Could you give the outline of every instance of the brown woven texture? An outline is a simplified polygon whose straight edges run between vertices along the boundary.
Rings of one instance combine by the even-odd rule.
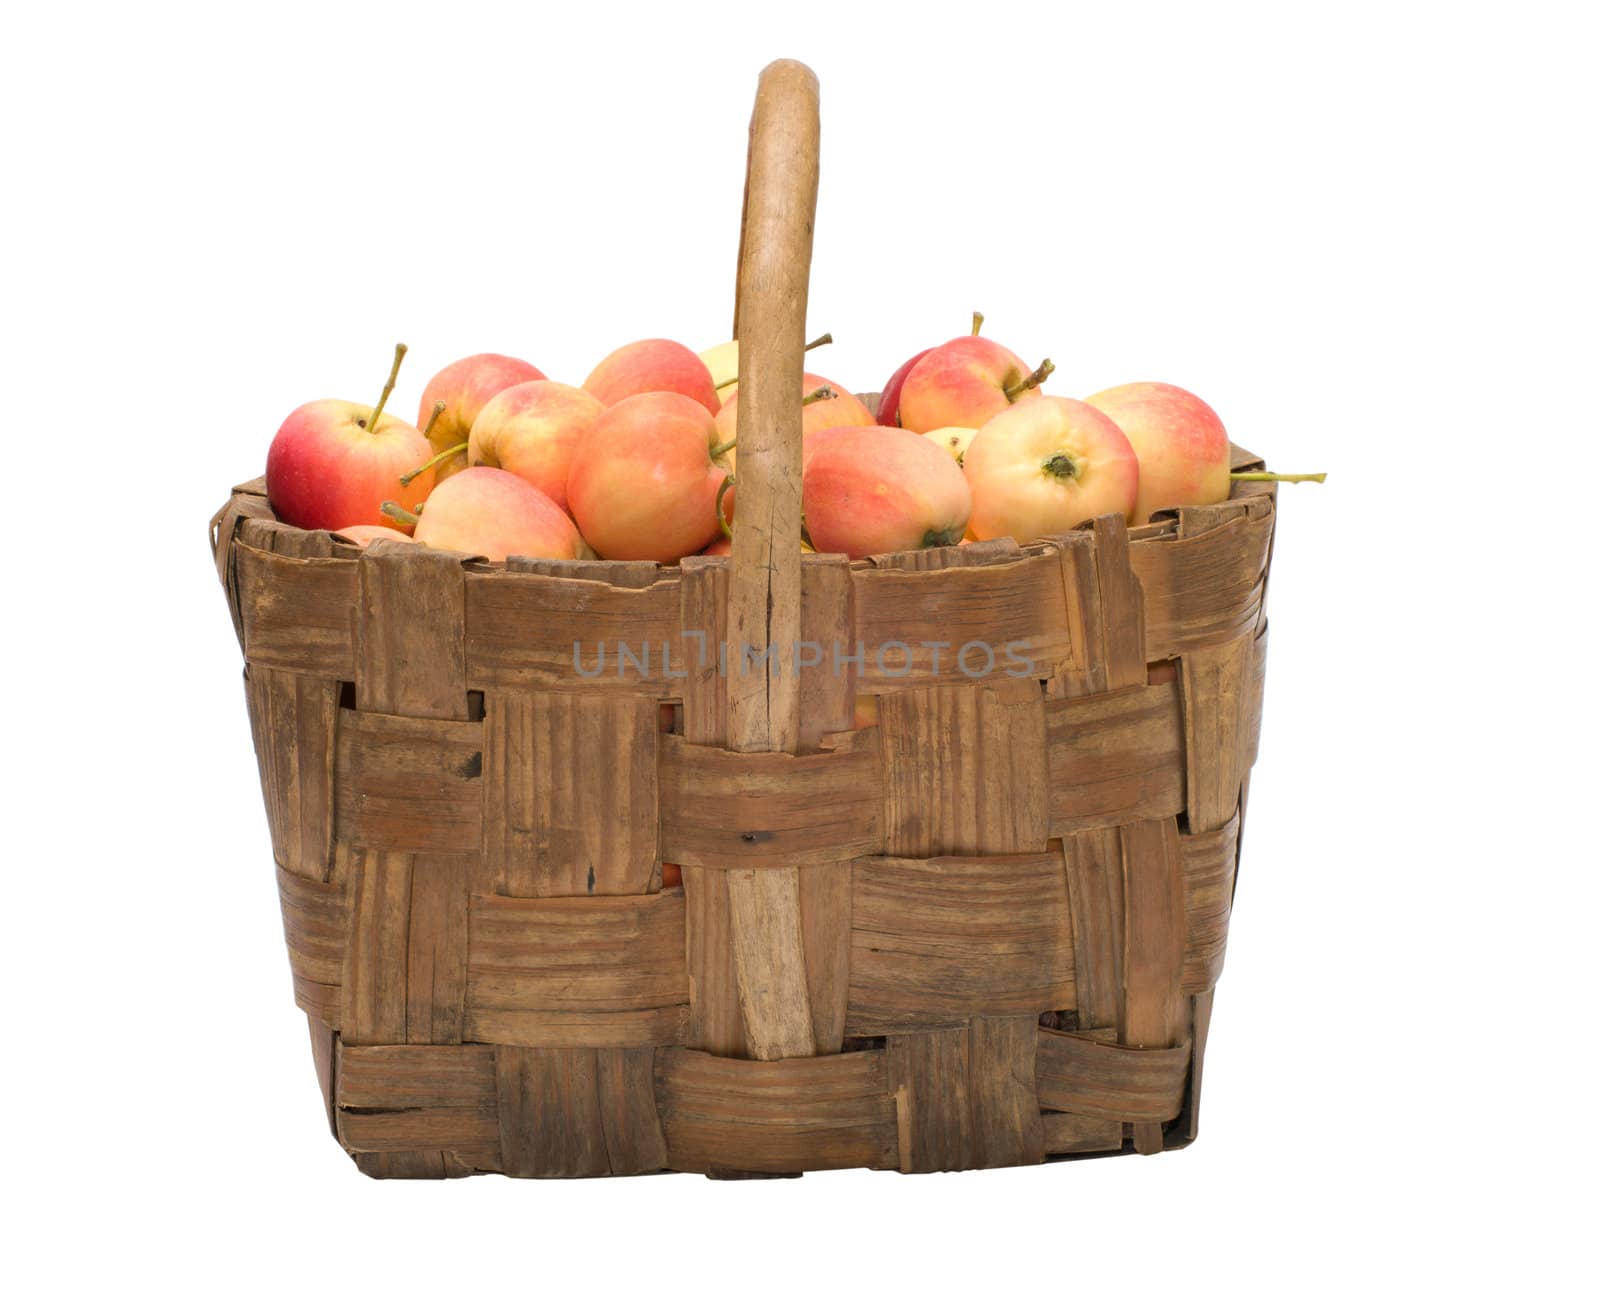
[[[742,446],[736,555],[672,565],[513,559],[503,566],[388,541],[364,549],[277,522],[258,482],[240,486],[212,523],[212,545],[246,660],[247,694],[294,982],[334,1135],[366,1174],[383,1177],[624,1175],[675,1169],[734,1177],[856,1166],[917,1172],[1041,1162],[1049,1157],[1178,1147],[1194,1137],[1209,1013],[1223,956],[1249,770],[1256,754],[1266,642],[1263,604],[1276,507],[1270,486],[1128,531],[1119,516],[1023,548],[1008,540],[855,561],[783,549],[782,465],[767,535]],[[763,106],[757,99],[739,312],[760,313],[761,158]],[[747,667],[738,654],[752,611],[772,624],[747,643],[816,651],[796,676]],[[804,212],[800,305],[786,287],[785,337],[766,355],[798,373],[810,212]],[[762,76],[780,111],[816,93],[805,69],[783,63]],[[797,599],[787,642],[784,594],[740,596],[753,556]],[[876,696],[877,725],[853,730],[857,695]],[[662,889],[662,862],[682,865],[682,887]]]

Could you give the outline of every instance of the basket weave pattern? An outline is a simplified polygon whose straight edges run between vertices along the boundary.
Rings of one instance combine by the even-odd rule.
[[[1129,534],[1119,518],[1022,548],[1007,540],[861,561],[808,555],[802,570],[801,632],[823,655],[800,673],[799,751],[731,753],[716,635],[727,630],[730,563],[484,562],[383,541],[363,550],[276,522],[258,482],[239,488],[213,523],[213,546],[246,660],[246,685],[297,1002],[306,1013],[330,1127],[364,1172],[378,1176],[581,1176],[679,1170],[734,1176],[856,1166],[921,1171],[1040,1162],[1051,1156],[1179,1146],[1194,1136],[1211,996],[1222,962],[1248,773],[1256,753],[1266,641],[1263,604],[1276,505],[1270,490],[1171,514]],[[797,868],[797,913],[745,922],[740,880]],[[877,696],[878,723],[854,729],[856,696]],[[662,862],[682,865],[683,886],[662,889]],[[1169,659],[1177,675],[1150,683],[1146,667]]]

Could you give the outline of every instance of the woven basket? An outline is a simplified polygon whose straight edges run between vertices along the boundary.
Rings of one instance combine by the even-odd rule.
[[[240,486],[212,524],[212,544],[239,636],[297,1003],[307,1013],[321,1090],[335,1138],[373,1177],[582,1176],[677,1170],[731,1177],[857,1166],[913,1172],[1035,1163],[1057,1156],[1176,1148],[1194,1137],[1207,1026],[1224,947],[1249,768],[1256,754],[1265,648],[1263,602],[1276,506],[1269,486],[1210,507],[1177,509],[1130,533],[1119,516],[1021,547],[1008,540],[852,561],[799,551],[799,393],[818,148],[817,83],[805,67],[784,61],[763,72],[752,122],[735,330],[743,346],[739,507],[733,556],[679,564],[513,560],[503,565],[392,542],[359,548],[276,522],[260,482]],[[877,723],[856,727],[857,695],[876,696]],[[682,865],[682,887],[663,888],[662,862]]]

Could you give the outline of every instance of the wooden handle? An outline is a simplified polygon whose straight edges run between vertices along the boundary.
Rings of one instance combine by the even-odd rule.
[[[817,186],[820,133],[817,78],[807,66],[782,59],[767,66],[760,76],[751,123],[734,326],[739,346],[739,440],[737,458],[738,497],[733,536],[727,639],[730,750],[795,752],[799,735],[799,685],[792,665],[800,635],[801,550],[801,453],[804,337]]]

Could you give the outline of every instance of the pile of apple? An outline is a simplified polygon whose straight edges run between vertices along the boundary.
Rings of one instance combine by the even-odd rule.
[[[377,406],[328,399],[300,406],[283,422],[268,452],[266,491],[280,519],[298,527],[330,530],[362,545],[382,536],[499,560],[512,556],[676,561],[688,555],[726,553],[736,504],[738,435],[737,342],[698,354],[671,340],[649,339],[623,346],[602,360],[579,388],[550,380],[529,362],[493,353],[459,359],[432,378],[422,396],[417,426],[384,412],[406,347],[399,347]],[[982,316],[975,314],[971,333],[918,352],[897,370],[883,389],[876,417],[855,394],[810,372],[794,400],[803,412],[803,516],[808,543],[818,551],[860,556],[1006,536],[1022,542],[1070,530],[1097,514],[1122,513],[1135,526],[1160,507],[1214,503],[1230,495],[1229,439],[1218,416],[1201,399],[1175,386],[1144,382],[1118,386],[1078,400],[1044,394],[1052,363],[1030,369],[1018,355],[980,334]]]

